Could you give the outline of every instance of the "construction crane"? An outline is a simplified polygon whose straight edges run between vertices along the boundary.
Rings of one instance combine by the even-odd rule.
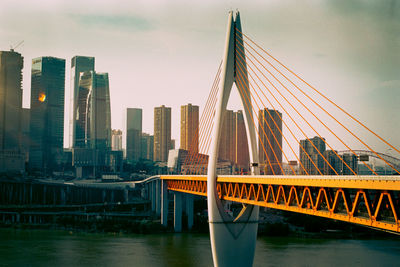
[[[14,46],[10,45],[10,51],[13,52],[14,52],[15,49],[24,43],[24,40],[20,41],[17,45]]]

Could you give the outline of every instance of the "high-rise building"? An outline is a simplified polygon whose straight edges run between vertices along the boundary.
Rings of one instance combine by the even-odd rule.
[[[21,153],[21,128],[22,106],[22,86],[21,88],[22,78],[23,58],[19,53],[12,51],[0,51],[0,172],[15,171],[23,171],[25,158],[23,153]]]
[[[219,148],[218,158],[222,160],[226,160],[231,162],[235,162],[235,127],[234,112],[231,110],[226,110],[224,116],[223,115],[222,129],[222,133],[220,137]]]
[[[104,172],[113,170],[113,164],[117,162],[112,160],[113,154],[111,150],[111,118],[110,101],[108,73],[99,73],[92,71],[80,72],[80,76],[76,111],[75,132],[75,145],[73,149],[73,163],[76,168],[76,172],[77,177],[99,177]]]
[[[246,130],[242,111],[235,112],[231,110],[226,110],[223,120],[222,127],[222,133],[224,133],[220,136],[219,151],[218,158],[222,161],[227,161],[235,165],[239,170],[243,171],[247,171],[249,166],[249,154],[247,138]]]
[[[259,125],[258,129],[259,133],[259,162],[265,165],[265,175],[271,175],[273,174],[278,175],[282,174],[281,166],[282,166],[282,123],[282,113],[277,110],[264,108],[266,109],[259,110]]]
[[[340,160],[338,156],[337,155],[337,151],[331,150],[326,150],[325,152],[324,150],[323,156],[325,157],[326,161],[324,159],[323,163],[324,165],[323,174],[326,175],[336,175],[336,173],[340,174]]]
[[[142,133],[141,142],[141,157],[142,159],[153,160],[154,146],[154,136],[144,133]]]
[[[29,163],[31,168],[41,169],[45,171],[54,169],[62,163],[63,153],[64,119],[64,105],[65,83],[65,59],[50,57],[40,57],[32,60],[31,87],[30,135],[30,140]]]
[[[358,160],[357,156],[351,153],[344,153],[342,156],[343,161],[341,161],[341,174],[344,175],[353,175],[358,173]],[[353,172],[354,170],[354,174]]]
[[[248,171],[250,165],[249,154],[248,143],[246,129],[243,115],[242,111],[238,110],[240,111],[234,112],[234,123],[235,131],[234,129],[235,137],[235,149],[234,153],[235,157],[235,161],[239,168],[244,171]]]
[[[300,161],[303,167],[300,167],[300,174],[306,174],[305,170],[307,171],[309,175],[319,175],[320,173],[324,174],[324,160],[322,156],[326,149],[325,139],[317,136],[310,139],[300,140],[300,145],[299,149],[300,153]]]
[[[126,157],[128,162],[134,162],[139,160],[141,156],[141,147],[142,125],[142,109],[134,108],[127,108],[127,120],[126,153]]]
[[[110,103],[109,84],[108,73],[97,73],[93,71],[88,71],[86,72],[81,72],[80,77],[78,93],[78,101],[76,110],[75,147],[99,149],[111,149],[111,118]]]
[[[22,104],[22,89],[21,85],[22,81],[23,57],[19,53],[12,51],[0,51],[0,150],[12,150],[19,151],[20,147],[21,122]]]
[[[27,163],[29,159],[30,139],[30,109],[26,108],[22,108],[21,127],[21,133],[22,131],[21,138],[21,149],[24,154],[25,154],[25,160]]]
[[[113,129],[112,132],[111,147],[113,151],[122,151],[122,131],[120,130]]]
[[[358,174],[358,157],[351,153],[346,153],[342,154],[339,159],[339,157],[337,151],[330,150],[326,150],[323,154],[326,160],[326,161],[323,162],[324,166],[324,172],[322,172],[326,175],[354,175],[354,173]],[[329,166],[328,164],[327,162],[329,162]]]
[[[79,119],[77,112],[78,112],[78,104],[79,90],[80,72],[93,71],[95,70],[95,57],[76,56],[71,59],[71,83],[70,81],[71,89],[71,107],[70,130],[70,146],[75,148],[76,136],[76,124]]]
[[[168,158],[168,154],[171,147],[171,108],[163,105],[160,107],[155,107],[154,112],[154,161],[167,162]]]
[[[180,148],[189,151],[189,150],[193,153],[198,153],[199,127],[199,107],[191,104],[187,105],[181,106],[181,123],[180,128],[181,126],[180,137]]]

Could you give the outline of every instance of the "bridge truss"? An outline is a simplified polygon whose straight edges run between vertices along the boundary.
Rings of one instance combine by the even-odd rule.
[[[400,222],[399,217],[400,213],[400,178],[395,176],[382,176],[376,177],[366,176],[238,176],[217,176],[217,191],[220,199],[230,201],[317,216],[361,225],[392,232],[400,233]],[[207,177],[198,175],[174,176],[160,176],[167,184],[169,190],[203,196],[207,196]]]

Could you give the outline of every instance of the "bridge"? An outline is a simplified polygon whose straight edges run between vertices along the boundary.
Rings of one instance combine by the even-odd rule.
[[[399,150],[285,65],[243,32],[239,12],[229,12],[224,53],[190,147],[183,162],[180,175],[162,175],[149,179],[147,187],[155,210],[160,213],[162,223],[166,225],[168,212],[168,190],[174,192],[174,221],[176,231],[181,229],[183,201],[190,218],[193,213],[193,195],[207,196],[209,227],[214,266],[251,266],[253,262],[259,215],[259,206],[317,216],[361,225],[399,234],[400,218],[400,175],[398,159],[378,152],[372,147],[376,145],[400,154]],[[237,88],[243,106],[247,151],[239,153],[248,154],[247,175],[226,175],[219,173],[221,137],[225,134],[223,127],[227,105],[232,88]],[[382,165],[391,169],[391,175],[380,175],[362,156],[366,154],[379,159]],[[232,216],[226,212],[226,202],[239,202],[244,206],[237,216]],[[358,163],[373,175],[358,175]],[[298,169],[292,164],[286,164],[291,158],[298,162]],[[339,145],[342,151],[335,150]],[[297,154],[295,146],[299,148]]]

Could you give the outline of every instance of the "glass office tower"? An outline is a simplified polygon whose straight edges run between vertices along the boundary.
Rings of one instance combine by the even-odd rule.
[[[41,169],[45,171],[54,169],[61,163],[63,154],[64,118],[65,71],[65,59],[50,57],[40,57],[32,60],[31,87],[30,138],[30,142],[29,163],[31,168]]]

